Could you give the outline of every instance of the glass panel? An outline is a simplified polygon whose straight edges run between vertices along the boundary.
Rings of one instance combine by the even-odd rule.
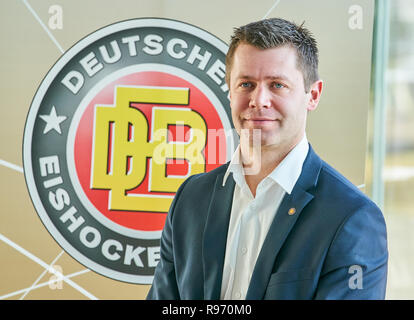
[[[388,288],[387,299],[414,299],[414,191],[414,1],[410,0],[389,1],[390,7],[390,24],[389,57],[386,76],[387,93],[385,125],[386,141],[386,151],[383,171],[384,191],[384,212],[387,221],[390,257],[389,264]]]

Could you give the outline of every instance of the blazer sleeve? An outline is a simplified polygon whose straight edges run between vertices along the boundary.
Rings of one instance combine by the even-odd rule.
[[[155,270],[153,282],[146,299],[149,300],[178,300],[180,297],[176,279],[173,244],[173,217],[175,208],[185,184],[192,178],[190,177],[182,184],[178,190],[170,207],[162,233],[160,244],[160,259]]]
[[[368,203],[350,215],[340,226],[328,251],[318,284],[315,299],[356,299],[360,300],[371,299],[377,300],[385,298],[386,285],[387,279],[387,266],[388,258],[387,239],[385,222],[382,214],[379,208],[373,203]]]

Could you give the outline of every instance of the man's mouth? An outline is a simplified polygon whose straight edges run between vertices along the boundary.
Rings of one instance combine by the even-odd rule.
[[[253,117],[251,118],[244,118],[243,120],[247,122],[248,123],[261,125],[259,124],[268,124],[273,123],[279,120],[276,119],[263,117]]]

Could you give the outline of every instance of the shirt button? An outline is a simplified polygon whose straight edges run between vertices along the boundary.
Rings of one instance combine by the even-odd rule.
[[[235,296],[236,299],[240,299],[241,297],[241,293],[240,292],[236,292],[234,296]]]
[[[246,247],[242,247],[241,250],[241,252],[243,255],[247,253],[247,248]]]

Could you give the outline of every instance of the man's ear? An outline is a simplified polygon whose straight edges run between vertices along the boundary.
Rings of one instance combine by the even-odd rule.
[[[316,109],[318,105],[322,93],[323,85],[323,81],[321,80],[317,80],[319,81],[315,81],[311,86],[308,95],[309,93],[309,98],[307,108],[308,111],[312,111]]]
[[[227,85],[228,91],[228,95],[231,102],[231,90],[230,75],[227,79],[226,77],[226,81],[225,79]]]

